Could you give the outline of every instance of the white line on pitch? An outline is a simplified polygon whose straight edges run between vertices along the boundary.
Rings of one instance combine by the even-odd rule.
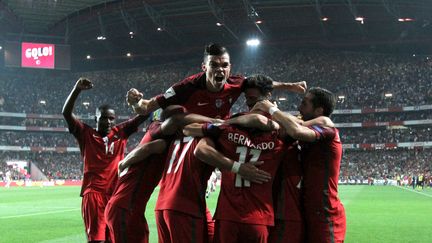
[[[75,209],[61,210],[46,212],[44,212],[28,214],[17,215],[1,217],[0,218],[1,219],[18,218],[23,217],[34,216],[41,215],[52,214],[66,212],[78,210],[81,208],[73,208]]]
[[[413,190],[400,186],[395,186],[395,187],[406,190],[412,192],[417,193],[424,196],[432,198],[432,195],[431,195],[417,191]]]

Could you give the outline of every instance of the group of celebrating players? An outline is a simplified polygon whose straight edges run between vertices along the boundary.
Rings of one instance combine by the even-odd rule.
[[[115,126],[115,111],[107,105],[99,107],[96,113],[96,130],[81,122],[73,113],[74,104],[81,91],[92,88],[92,83],[83,77],[79,79],[65,102],[63,113],[70,131],[77,139],[84,162],[84,176],[81,193],[82,198],[82,212],[88,242],[148,242],[149,232],[144,214],[147,203],[156,186],[160,188],[155,210],[159,242],[312,242],[344,242],[346,223],[344,208],[338,197],[337,189],[342,148],[337,129],[329,117],[335,106],[335,96],[327,89],[313,88],[307,90],[306,82],[288,83],[274,81],[266,75],[230,76],[231,63],[227,48],[217,44],[210,44],[205,47],[202,72],[191,76],[169,88],[165,93],[147,100],[137,89],[128,90],[127,101],[138,115]],[[298,93],[306,93],[299,108],[302,119],[281,111],[270,101],[272,89],[281,89]],[[216,167],[222,171],[221,189],[214,217],[206,207],[205,197],[207,182]],[[152,121],[139,145],[124,158],[125,149],[128,137],[148,118],[152,114]],[[230,108],[243,92],[250,111],[230,116]]]

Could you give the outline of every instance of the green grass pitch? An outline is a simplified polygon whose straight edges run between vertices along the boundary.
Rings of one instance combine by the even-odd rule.
[[[340,197],[345,206],[347,215],[347,230],[346,243],[370,243],[421,242],[428,243],[432,242],[432,189],[417,191],[389,186],[340,186]],[[0,243],[41,242],[45,243],[62,242],[66,243],[85,242],[84,230],[80,212],[80,206],[79,187],[47,187],[41,188],[37,187],[23,188],[17,187],[13,188],[0,188]],[[157,194],[155,192],[148,205],[146,215],[151,233],[150,242],[158,242],[153,210]],[[208,201],[209,208],[214,209],[216,202],[216,194],[212,194]]]

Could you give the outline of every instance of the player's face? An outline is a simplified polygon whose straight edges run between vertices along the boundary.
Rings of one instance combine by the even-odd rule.
[[[267,97],[265,97],[260,93],[259,89],[253,88],[249,88],[244,91],[244,92],[246,100],[246,103],[249,109],[253,108],[253,107],[257,102],[265,99]]]
[[[96,123],[97,125],[96,130],[102,135],[106,135],[110,132],[112,128],[115,124],[115,111],[112,109],[105,109],[101,111],[100,112],[100,113],[96,115]]]
[[[208,55],[206,62],[202,66],[203,71],[206,73],[207,83],[207,87],[215,91],[218,91],[222,89],[227,79],[229,78],[231,65],[230,62],[230,58],[228,53],[218,56]]]
[[[304,97],[299,107],[298,108],[299,111],[302,116],[302,119],[305,121],[313,119],[316,117],[315,112],[312,101],[313,95],[314,94],[308,93],[304,96]]]

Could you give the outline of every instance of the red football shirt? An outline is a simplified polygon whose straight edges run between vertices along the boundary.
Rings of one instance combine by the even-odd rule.
[[[301,163],[299,157],[299,151],[296,144],[291,143],[286,147],[285,151],[285,155],[279,171],[280,181],[278,181],[278,185],[275,185],[274,190],[276,195],[275,218],[280,220],[297,221],[302,221],[301,206],[301,201],[300,192],[302,176],[302,170]]]
[[[80,195],[82,196],[89,192],[101,192],[111,196],[117,178],[117,170],[118,162],[125,157],[124,156],[128,137],[138,129],[138,124],[131,119],[119,124],[112,128],[108,135],[102,137],[91,127],[77,119],[74,119],[74,130],[69,129],[72,134],[74,135],[78,142],[84,163],[84,173],[81,191]]]
[[[214,138],[218,150],[227,157],[235,161],[242,163],[246,163],[256,161],[265,161],[259,168],[271,174],[272,180],[266,183],[260,184],[256,184],[243,179],[240,175],[227,171],[222,171],[222,185],[214,218],[218,220],[225,220],[249,224],[274,225],[274,210],[272,193],[273,179],[283,158],[284,150],[284,143],[278,137],[277,132],[262,132],[258,130],[248,129],[227,125],[216,126],[211,124],[203,126],[204,134]]]
[[[187,137],[179,137],[171,143],[166,159],[165,167],[160,184],[160,190],[156,205],[155,210],[172,210],[182,212],[197,217],[206,217],[206,211],[205,194],[208,180],[214,168],[202,162],[195,157],[193,153],[199,141],[199,138]]]
[[[211,92],[206,89],[206,76],[203,72],[191,76],[178,83],[175,84],[171,87],[163,94],[157,96],[156,99],[160,107],[165,108],[170,105],[183,105],[188,111],[188,112],[202,115],[214,118],[226,118],[230,115],[230,110],[233,104],[239,97],[242,91],[242,86],[245,79],[243,76],[232,76],[228,78],[223,90],[216,92]]]
[[[131,210],[133,209],[135,213],[144,212],[147,203],[154,189],[158,184],[162,174],[165,165],[164,161],[165,155],[153,155],[145,160],[130,166],[125,174],[119,177],[116,187],[110,201],[113,205]],[[160,122],[154,122],[149,125],[146,134],[142,140],[147,140],[145,143],[155,139],[155,133],[157,133],[161,124]]]
[[[302,187],[303,193],[303,202],[306,215],[311,214],[319,214],[324,220],[327,218],[338,217],[341,210],[342,205],[338,197],[338,183],[342,153],[342,145],[339,136],[338,129],[314,125],[310,127],[316,134],[316,142],[301,143],[301,158],[303,166],[303,183]]]

